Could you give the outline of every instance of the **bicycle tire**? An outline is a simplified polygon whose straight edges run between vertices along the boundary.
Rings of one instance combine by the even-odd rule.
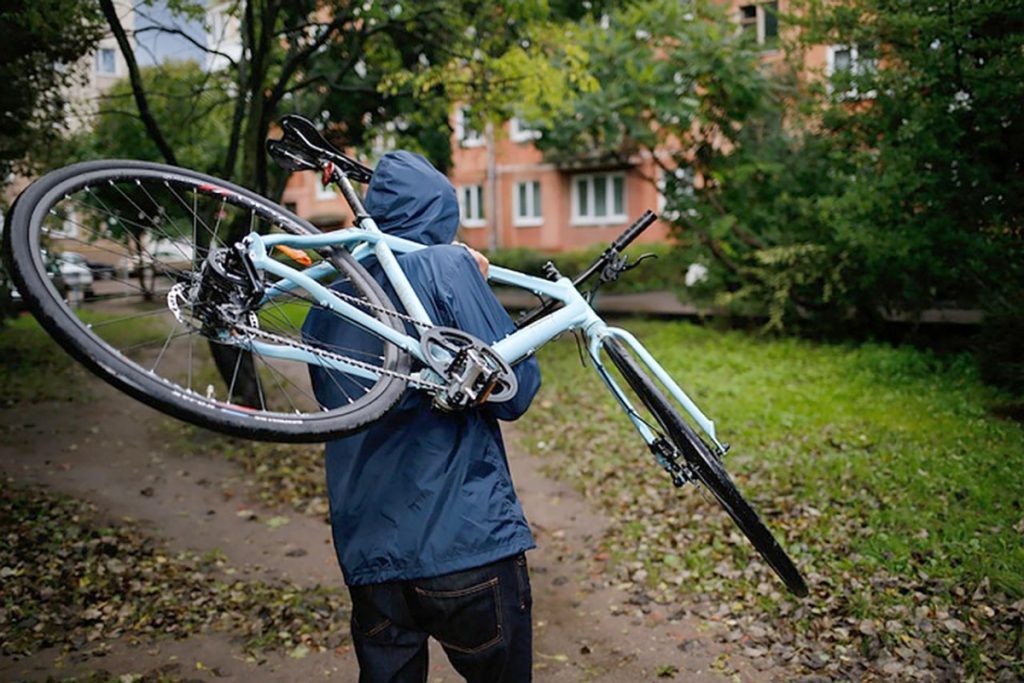
[[[251,356],[262,407],[245,406],[233,401],[234,377],[225,401],[211,393],[209,384],[205,395],[193,387],[192,355],[204,353],[190,337],[188,352],[188,386],[178,377],[160,376],[129,356],[138,349],[118,350],[96,330],[102,325],[110,326],[108,313],[96,324],[96,305],[87,323],[85,313],[70,304],[54,284],[48,244],[68,241],[51,224],[72,214],[76,231],[94,224],[93,242],[78,238],[82,250],[101,244],[118,257],[112,225],[118,216],[130,226],[142,187],[154,204],[139,210],[158,230],[167,216],[184,210],[175,205],[169,209],[156,199],[163,186],[171,196],[190,191],[194,222],[211,231],[199,213],[199,199],[212,205],[218,229],[225,214],[249,215],[250,224],[294,234],[319,233],[315,227],[281,206],[236,185],[195,171],[149,162],[106,160],[75,164],[43,176],[23,191],[7,215],[2,248],[14,283],[40,324],[67,352],[95,374],[127,394],[167,414],[205,428],[247,439],[295,443],[323,441],[356,431],[380,417],[398,401],[408,382],[402,376],[412,364],[409,355],[388,344],[380,353],[379,367],[394,374],[381,374],[362,396],[332,410],[312,405],[310,390],[301,399],[310,407],[297,408],[295,395],[287,395],[292,405],[285,410],[272,408],[263,395],[270,377],[289,393],[281,377],[301,389],[298,369],[289,366],[287,376],[277,360]],[[106,289],[113,292],[104,303],[132,310],[126,299],[151,295],[143,281],[180,282],[194,273],[202,251],[194,224],[190,252],[185,250],[186,240],[172,242],[192,269],[182,263],[167,265],[141,246],[145,238],[133,238],[138,247],[138,284],[128,275]],[[315,254],[330,261],[377,319],[402,333],[406,330],[379,284],[345,249],[324,249]],[[120,324],[132,331],[141,326],[128,319],[149,317],[148,326],[167,316],[156,307],[151,311],[122,315]],[[124,195],[123,185],[131,194],[123,205],[125,216],[113,212],[107,200],[94,201],[103,192],[109,201],[114,186]],[[297,338],[301,331],[291,318],[302,312],[296,308],[275,315],[278,328],[289,324]],[[236,350],[235,376],[245,354]],[[206,247],[219,244],[216,228]],[[173,340],[169,333],[157,365]],[[124,238],[123,252],[132,255],[128,238]],[[261,310],[257,325],[268,325]],[[288,295],[302,301],[301,293]],[[214,338],[214,345],[227,346]],[[56,255],[59,262],[66,251]]]
[[[808,588],[801,574],[791,559],[740,492],[719,459],[679,414],[656,383],[633,357],[619,340],[609,337],[604,340],[603,345],[613,363],[633,390],[682,454],[694,476],[709,490],[762,557],[793,594],[804,598],[808,593]]]

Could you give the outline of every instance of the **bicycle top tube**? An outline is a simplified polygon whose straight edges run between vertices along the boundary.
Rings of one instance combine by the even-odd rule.
[[[364,243],[374,246],[380,243],[385,243],[393,253],[406,253],[428,248],[424,245],[378,231],[372,231],[359,228],[345,228],[334,232],[312,235],[291,235],[285,234],[263,235],[250,235],[248,239],[258,239],[268,250],[273,246],[282,245],[300,249],[310,249],[356,245]],[[560,281],[553,281],[494,265],[490,265],[488,275],[488,281],[530,291],[535,294],[551,297],[566,304],[573,299],[571,292],[579,293],[569,280],[568,287]],[[376,251],[363,251],[364,256]]]

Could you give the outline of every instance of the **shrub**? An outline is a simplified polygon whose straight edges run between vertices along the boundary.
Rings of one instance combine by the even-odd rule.
[[[634,259],[645,253],[653,253],[658,258],[645,260],[639,267],[626,273],[617,281],[606,286],[602,291],[624,293],[669,290],[679,291],[685,288],[684,279],[690,260],[681,248],[667,244],[643,244],[633,246],[626,252],[629,258]],[[604,245],[585,249],[549,254],[526,248],[501,249],[486,253],[493,264],[542,277],[544,263],[552,261],[562,274],[571,278],[586,269],[606,248]]]

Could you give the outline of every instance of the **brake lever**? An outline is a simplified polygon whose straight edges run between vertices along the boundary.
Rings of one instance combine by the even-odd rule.
[[[644,260],[651,259],[657,259],[658,255],[655,253],[644,253],[631,263],[626,264],[622,271],[625,272],[633,269],[639,266]]]
[[[626,257],[616,254],[610,258],[609,262],[601,272],[600,279],[602,283],[609,283],[617,280],[621,274],[637,267],[645,260],[649,258],[657,258],[657,254],[653,253],[645,253],[630,263]]]

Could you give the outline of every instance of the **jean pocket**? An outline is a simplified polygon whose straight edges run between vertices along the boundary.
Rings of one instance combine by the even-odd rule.
[[[529,579],[528,568],[525,553],[514,557],[514,567],[517,583],[518,595],[517,593],[518,602],[517,607],[521,613],[529,612],[532,607],[532,592]]]
[[[352,603],[352,631],[366,638],[370,638],[380,635],[392,623],[376,606],[373,599],[373,585],[349,587]]]
[[[422,605],[431,616],[431,634],[445,647],[466,654],[476,654],[502,641],[500,579],[495,576],[481,583],[464,588],[445,590],[414,587]]]

